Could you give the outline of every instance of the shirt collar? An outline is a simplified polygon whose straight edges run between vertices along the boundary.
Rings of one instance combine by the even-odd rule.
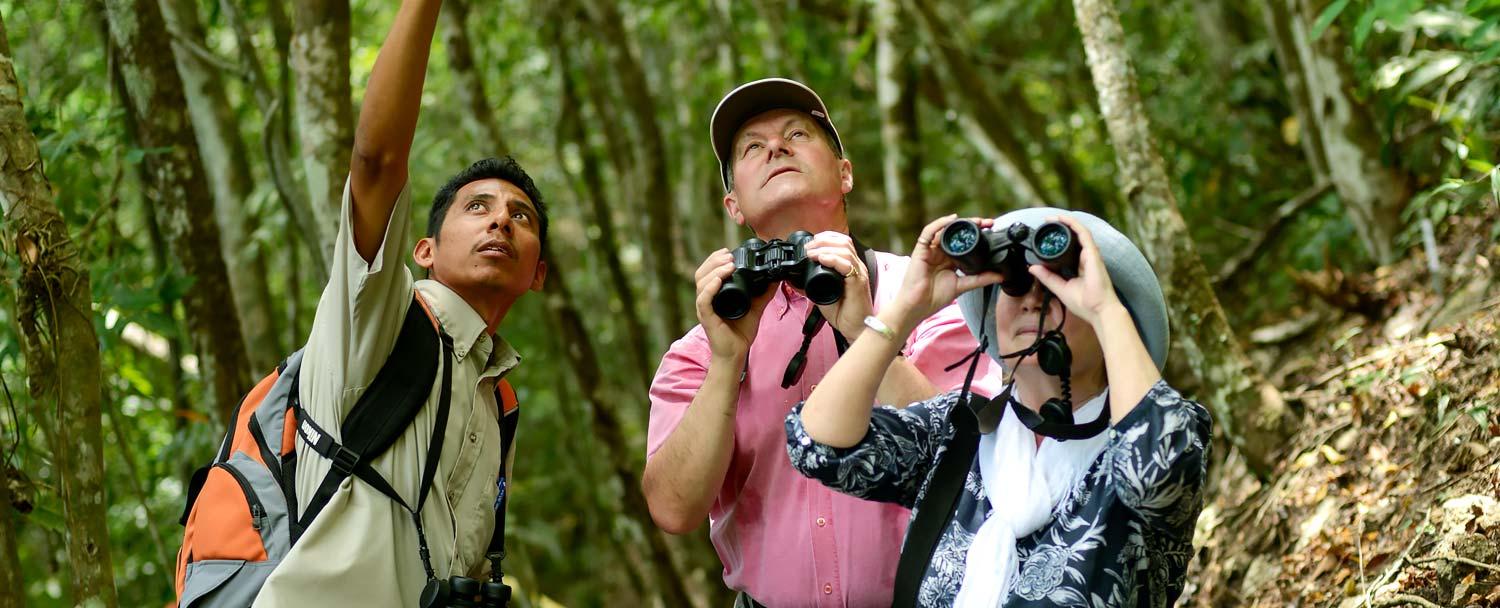
[[[519,363],[519,354],[504,339],[488,334],[486,322],[462,297],[446,286],[434,280],[420,280],[414,285],[422,298],[443,329],[453,340],[454,355],[460,362],[472,353],[485,360],[488,365],[497,367],[504,372]]]

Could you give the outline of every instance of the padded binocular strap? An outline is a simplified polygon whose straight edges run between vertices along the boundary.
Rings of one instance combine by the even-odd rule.
[[[369,387],[349,412],[340,428],[343,445],[336,441],[306,413],[299,400],[296,405],[299,422],[297,432],[316,452],[332,461],[332,466],[314,494],[299,522],[299,528],[305,529],[327,503],[344,479],[353,475],[365,481],[410,511],[414,511],[384,479],[369,466],[369,462],[382,455],[409,426],[427,401],[439,363],[439,353],[442,346],[444,379],[438,414],[440,419],[434,428],[422,482],[421,495],[423,500],[440,451],[451,388],[451,368],[446,356],[451,347],[445,336],[441,337],[414,296],[392,351]]]
[[[950,410],[949,419],[954,431],[946,443],[946,449],[937,466],[923,499],[917,506],[917,514],[911,524],[898,562],[893,599],[893,607],[912,607],[917,605],[917,598],[921,583],[944,531],[948,528],[976,454],[980,436],[972,408],[962,401]]]

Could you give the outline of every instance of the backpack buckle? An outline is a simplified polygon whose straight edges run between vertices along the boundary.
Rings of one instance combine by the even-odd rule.
[[[360,455],[341,445],[339,445],[331,458],[333,470],[337,471],[342,475],[347,477],[352,474],[355,468],[359,463],[361,459]]]

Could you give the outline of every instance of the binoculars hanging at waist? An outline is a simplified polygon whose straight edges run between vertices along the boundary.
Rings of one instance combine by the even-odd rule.
[[[771,284],[785,280],[798,290],[803,290],[812,302],[823,305],[835,303],[842,298],[844,290],[843,275],[806,257],[805,245],[814,235],[805,231],[792,232],[786,240],[776,239],[766,241],[752,237],[733,250],[735,270],[712,299],[713,310],[720,317],[727,320],[739,319],[749,312],[752,299],[763,294]]]
[[[1034,230],[1025,224],[1017,222],[1003,229],[996,228],[985,230],[973,221],[960,219],[948,224],[939,237],[940,248],[969,276],[986,271],[997,271],[1003,275],[1001,290],[1012,297],[1021,297],[1031,291],[1034,279],[1027,270],[1030,265],[1039,264],[1065,278],[1076,278],[1080,247],[1076,235],[1070,227],[1060,222],[1046,222]]]
[[[472,578],[455,575],[446,580],[430,579],[420,598],[420,608],[504,608],[508,605],[512,592],[511,588],[499,581],[482,582]]]

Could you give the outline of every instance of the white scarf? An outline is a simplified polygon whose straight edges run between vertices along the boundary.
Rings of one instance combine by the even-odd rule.
[[[1033,533],[1050,520],[1054,508],[1081,477],[1102,450],[1109,435],[1106,431],[1088,439],[1063,441],[1047,438],[1038,447],[1033,433],[1011,412],[1006,413],[995,432],[981,435],[977,454],[985,492],[993,509],[975,536],[968,550],[963,581],[954,605],[958,608],[999,607],[1018,574],[1017,540]],[[1076,421],[1093,421],[1107,404],[1106,391],[1091,399],[1074,413]]]

